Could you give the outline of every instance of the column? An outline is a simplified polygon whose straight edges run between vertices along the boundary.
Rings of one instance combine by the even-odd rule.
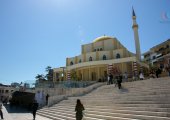
[[[135,62],[137,61],[133,62],[133,75],[135,78],[136,80],[138,77],[138,73],[137,66],[137,62]]]
[[[113,73],[113,65],[111,64],[109,64],[107,68],[108,70],[107,69],[108,73],[108,74]]]
[[[121,63],[121,71],[120,71],[123,75],[124,71],[123,70],[125,69],[123,67],[125,66],[123,64],[125,63]]]
[[[91,80],[91,75],[90,66],[89,69],[89,80]]]
[[[67,71],[67,80],[71,80],[70,71]]]
[[[100,79],[100,69],[101,68],[97,67],[97,80],[102,79],[101,77]]]
[[[82,80],[84,80],[84,76],[83,69],[81,71],[82,76]]]

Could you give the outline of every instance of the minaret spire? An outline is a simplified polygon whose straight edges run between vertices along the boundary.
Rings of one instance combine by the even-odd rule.
[[[135,12],[133,8],[133,5],[132,7],[132,16],[136,16]]]
[[[136,51],[136,57],[140,62],[141,60],[141,56],[140,45],[138,31],[138,25],[136,21],[136,15],[134,10],[132,6],[132,15],[133,23],[132,28],[134,32],[134,36]]]

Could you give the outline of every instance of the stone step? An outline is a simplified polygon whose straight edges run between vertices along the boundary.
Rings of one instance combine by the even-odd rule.
[[[68,97],[68,99],[62,101],[55,105],[51,107],[38,110],[37,114],[43,115],[52,119],[57,120],[75,120],[75,107],[77,99],[80,99],[83,104],[85,108],[84,114],[85,112],[84,118],[87,120],[143,120],[170,120],[170,88],[169,90],[170,82],[170,78],[166,77],[168,78],[162,78],[145,80],[132,82],[128,82],[122,83],[122,89],[119,90],[114,84],[112,85],[104,85],[96,89],[90,93],[85,95],[86,96],[72,97]]]
[[[98,98],[96,98],[92,97],[94,98],[88,97],[81,98],[81,100],[82,102],[87,101],[106,101],[104,102],[109,101],[154,101],[152,100],[157,101],[164,101],[162,102],[166,101],[164,102],[170,101],[170,97],[156,97],[158,96],[152,97],[147,97],[143,96],[139,97],[132,96],[134,97],[128,97],[128,95],[125,99],[125,97],[110,97],[102,98],[104,97]],[[74,102],[78,99],[80,98],[69,98],[68,100],[72,102]]]
[[[113,117],[124,118],[128,118],[137,119],[148,120],[152,119],[157,120],[170,120],[170,118],[166,117],[155,116],[143,115],[138,115],[140,114],[136,115],[135,114],[119,113],[114,113],[104,112],[100,112],[96,111],[98,112],[92,112],[94,113],[86,112],[85,110],[85,116],[87,117],[96,118],[109,119],[110,119],[110,120],[115,118]],[[65,110],[60,112],[56,111],[50,111],[50,114],[61,115],[66,117],[67,116],[69,118],[75,118],[75,112],[65,112]],[[49,111],[47,110],[43,110],[45,111],[41,111],[41,113],[48,113],[49,115]]]
[[[115,104],[115,106],[129,107],[140,107],[138,106],[143,107],[153,107],[166,108],[170,108],[170,104]]]
[[[135,91],[147,91],[145,90],[149,91],[158,90],[167,91],[165,90],[169,91],[168,87],[169,89],[169,86],[165,87],[161,88],[163,87],[152,88],[154,87],[149,88],[147,87],[133,87],[123,86],[122,84],[122,89],[130,90]],[[111,90],[116,91],[121,90],[117,88],[119,87],[112,86],[114,87],[110,87],[112,88],[101,90],[103,89],[99,90],[98,89],[88,94],[101,92],[111,91],[109,90],[113,91]]]
[[[53,112],[48,112],[48,117],[46,111],[43,112],[42,110],[41,112],[39,111],[36,113],[39,115],[43,115],[41,116],[47,117],[51,119],[58,120],[75,120],[75,114],[73,115],[69,114],[65,114],[61,113],[55,114],[58,112],[51,113]],[[97,118],[86,116],[83,118],[90,120],[104,120],[106,119]],[[125,120],[123,119],[117,119],[120,120]]]
[[[134,101],[136,100],[131,101],[123,100],[116,100],[112,99],[114,100],[106,100],[104,101],[108,104],[169,104],[170,106],[170,101],[163,100],[161,101],[150,101],[152,100],[148,101],[140,101],[142,100]],[[81,100],[83,104],[89,104],[93,105],[98,104],[104,104],[103,100],[87,100],[89,101],[85,100],[87,101]],[[76,103],[76,100],[65,100],[60,103],[64,104],[72,104]]]
[[[38,111],[37,114],[51,119],[56,120],[75,120],[75,117],[70,117],[67,115],[60,114],[59,116],[59,114],[55,114],[51,112],[46,113],[44,110],[44,112],[42,111]]]
[[[119,103],[115,104],[109,104],[105,103],[101,104],[93,103],[95,104],[87,104],[83,103],[86,107],[86,105],[89,106],[87,105],[99,106],[103,106],[101,105],[106,106],[112,105],[116,107],[118,106],[119,107],[151,107],[164,108],[170,108],[170,104],[117,104]],[[60,103],[60,105],[66,105],[64,104],[69,105],[75,105],[72,103],[66,103],[68,104],[64,103]]]
[[[117,106],[115,107],[114,105],[108,105],[110,106],[102,105],[98,106],[100,105],[97,106],[87,105],[86,104],[85,108],[101,110],[104,109],[115,109],[116,108],[116,110],[125,110],[140,111],[145,111],[160,112],[170,112],[170,108],[165,108],[151,107],[137,107],[139,108],[135,107],[123,107]],[[61,108],[63,108],[63,106],[65,107],[69,107],[71,109],[75,108],[75,105],[62,105],[60,104],[61,105],[56,105],[50,108],[58,108],[56,109]]]
[[[112,91],[114,90],[108,91],[111,93],[107,93],[104,95],[109,95],[110,94],[111,95],[123,93],[132,94],[150,94],[148,95],[153,94],[168,94],[169,96],[170,92],[170,91],[156,91],[158,90],[152,91],[139,91],[141,92],[135,91],[125,91],[124,93],[123,89],[118,91]],[[101,92],[100,94],[96,94],[97,95],[103,95],[105,94]],[[89,94],[90,95],[96,95],[94,94],[96,93],[91,94],[93,93]]]
[[[168,111],[164,112],[157,112],[143,111],[139,111],[127,110],[121,109],[123,110],[117,110],[116,108],[110,109],[106,108],[98,109],[92,107],[90,108],[86,107],[85,113],[88,113],[86,114],[90,113],[94,114],[95,113],[108,115],[112,115],[112,114],[114,115],[116,113],[123,114],[127,114],[142,115],[157,116],[162,117],[166,117],[170,116],[170,113],[166,112]],[[46,111],[46,113],[53,111],[53,112],[55,111],[60,112],[64,112],[73,114],[74,113],[75,115],[75,110],[74,112],[75,107],[54,107],[49,109],[47,108],[42,110],[45,111]]]
[[[145,115],[138,115],[130,114],[126,114],[118,113],[120,114],[116,113],[112,113],[112,115],[102,115],[97,113],[95,114],[87,114],[86,117],[87,115],[91,117],[101,118],[109,120],[113,120],[115,118],[113,117],[123,118],[134,119],[149,120],[153,119],[156,120],[170,120],[170,118],[166,117],[151,116]]]
[[[119,94],[123,92],[124,93],[129,93],[133,94],[136,93],[134,94],[147,93],[155,93],[159,94],[164,93],[165,94],[169,94],[170,90],[161,90],[157,89],[153,90],[144,90],[146,91],[142,90],[144,91],[140,90],[142,91],[135,90],[131,91],[133,90],[123,89],[119,89],[115,90],[111,90],[106,93],[103,91],[99,93],[90,93],[87,95],[96,95],[94,94],[99,95],[105,94],[107,95],[111,94],[109,95],[115,94]]]
[[[104,95],[87,95],[80,98],[89,98],[87,99],[92,98],[104,99],[107,98],[116,98],[114,99],[119,98],[126,98],[124,97],[129,98],[133,98],[131,97],[135,98],[139,98],[137,97],[143,98],[141,97],[150,98],[165,98],[163,97],[168,98],[170,98],[170,94],[166,95],[167,94],[153,95],[139,95],[135,96],[128,94],[129,95],[125,94],[127,95],[122,94],[118,95],[119,94],[115,95],[106,95],[108,96]],[[81,97],[73,97],[75,98],[72,97],[68,99],[73,99],[71,98],[75,99],[74,98],[78,99]]]
[[[54,117],[56,116],[50,115],[45,113],[37,112],[38,115],[48,118],[54,120],[66,120],[62,118],[57,117],[59,118]]]
[[[170,97],[165,97],[167,96],[162,97],[156,96],[149,97],[151,96],[146,97],[148,96],[136,96],[138,97],[133,96],[127,97],[129,96],[121,97],[123,96],[118,96],[116,97],[92,97],[94,98],[90,97],[86,97],[82,98],[81,99],[82,102],[94,101],[98,102],[103,101],[107,102],[108,100],[108,102],[113,101],[113,102],[116,101],[157,101],[155,102],[160,101],[164,101],[166,102],[170,100]],[[63,102],[76,102],[78,98],[79,100],[80,98],[80,97],[76,98],[69,98],[66,100],[60,101]]]

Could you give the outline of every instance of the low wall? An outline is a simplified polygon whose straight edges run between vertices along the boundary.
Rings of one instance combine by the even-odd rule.
[[[103,85],[104,84],[106,83],[97,83],[95,84],[94,84],[85,88],[62,88],[61,91],[56,91],[61,94],[57,94],[53,96],[49,97],[48,104],[48,106],[51,106],[63,100],[68,98],[69,97],[77,96],[81,96],[86,94]]]

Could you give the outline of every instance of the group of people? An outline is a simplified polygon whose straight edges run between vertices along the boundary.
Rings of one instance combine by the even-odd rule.
[[[123,79],[122,75],[120,74],[118,76],[115,76],[114,80],[113,80],[113,75],[111,73],[108,75],[108,82],[107,83],[109,85],[115,83],[115,86],[117,86],[117,84],[119,89],[121,89],[122,78]],[[114,81],[114,82],[113,82]]]
[[[150,75],[149,73],[150,78],[159,78],[159,76],[162,72],[163,71],[159,68],[155,70],[150,70]]]
[[[107,84],[109,85],[115,83],[115,85],[118,85],[119,90],[121,87],[122,80],[124,79],[125,82],[127,82],[128,76],[126,72],[124,72],[126,73],[122,75],[120,74],[116,76],[115,77],[115,81],[112,79],[114,78],[112,74],[110,73],[108,76],[108,80]],[[82,120],[83,116],[83,110],[85,110],[83,105],[79,99],[77,99],[77,103],[75,108],[76,114],[76,120]],[[158,68],[155,73],[151,73],[151,74],[156,76],[158,78],[161,73],[162,72],[160,68]],[[143,72],[140,71],[139,74],[138,78],[141,80],[144,80],[145,79],[144,76]],[[169,74],[170,77],[170,64],[167,70]]]

